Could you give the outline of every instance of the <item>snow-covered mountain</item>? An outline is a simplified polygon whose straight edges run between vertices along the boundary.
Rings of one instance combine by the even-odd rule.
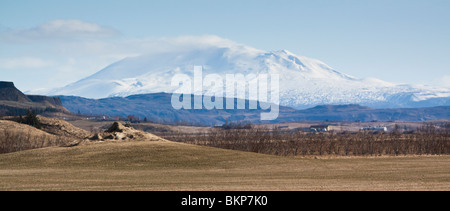
[[[338,72],[326,64],[318,60],[296,55],[286,50],[276,51],[265,51],[228,41],[216,42],[199,45],[149,53],[140,56],[123,59],[86,78],[62,88],[56,89],[44,94],[49,95],[70,95],[96,99],[117,96],[127,96],[135,94],[157,93],[161,92],[172,93],[178,88],[171,86],[172,76],[180,73],[193,76],[194,66],[203,66],[203,74],[219,74],[225,78],[225,74],[279,74],[280,80],[280,105],[298,108],[303,108],[326,104],[358,104],[375,107],[416,107],[450,105],[450,89],[416,85],[399,85],[372,78],[360,79]]]

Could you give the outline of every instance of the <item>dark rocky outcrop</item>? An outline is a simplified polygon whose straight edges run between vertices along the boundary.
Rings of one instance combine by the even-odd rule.
[[[57,97],[52,97],[36,95],[26,95],[16,88],[13,82],[0,81],[0,115],[11,115],[13,116],[18,115],[22,115],[26,114],[29,109],[36,111],[36,113],[52,112],[56,112],[71,113],[63,107],[61,100]]]
[[[152,134],[141,131],[135,129],[130,126],[124,125],[118,122],[114,122],[109,128],[109,129],[102,133],[98,133],[93,135],[89,140],[94,141],[163,141],[165,140],[161,138]]]
[[[32,100],[30,99],[24,94],[15,87],[13,82],[1,82],[0,80],[0,101],[6,101],[25,102],[32,102]]]

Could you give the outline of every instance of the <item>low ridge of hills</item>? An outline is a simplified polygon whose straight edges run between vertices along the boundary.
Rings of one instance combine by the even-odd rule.
[[[59,96],[64,106],[73,113],[80,111],[82,114],[116,116],[126,117],[130,114],[153,122],[170,124],[179,123],[188,123],[205,126],[220,125],[226,122],[240,122],[261,123],[260,116],[262,112],[267,112],[267,110],[258,109],[254,110],[249,109],[237,110],[239,109],[229,110],[225,109],[221,110],[216,109],[210,110],[203,109],[201,110],[177,110],[172,107],[171,102],[171,94],[163,93],[150,94],[134,95],[126,97],[116,97],[100,99],[91,99],[79,97],[67,96]],[[323,105],[303,110],[297,110],[292,108],[280,106],[279,111],[279,117],[270,123],[302,121],[367,121],[422,121],[446,119],[450,119],[450,106],[446,106],[423,108],[408,108],[378,109],[352,104],[348,105]],[[250,101],[246,101],[247,106]]]

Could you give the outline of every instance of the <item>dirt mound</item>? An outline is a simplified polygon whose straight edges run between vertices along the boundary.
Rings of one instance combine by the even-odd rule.
[[[105,141],[109,140],[122,141],[163,141],[164,139],[152,134],[140,131],[135,129],[130,126],[125,126],[122,124],[118,122],[114,122],[109,129],[102,133],[98,133],[91,137],[90,140],[95,141]]]
[[[78,128],[67,122],[66,121],[53,118],[44,117],[42,116],[38,116],[39,121],[41,122],[42,130],[46,132],[54,135],[67,137],[79,139],[86,139],[92,136],[93,135],[89,132],[85,130]]]
[[[104,132],[115,133],[113,132],[118,132],[120,133],[124,131],[124,130],[128,130],[126,129],[130,127],[125,127],[125,126],[118,122],[114,122],[111,127],[107,130]]]

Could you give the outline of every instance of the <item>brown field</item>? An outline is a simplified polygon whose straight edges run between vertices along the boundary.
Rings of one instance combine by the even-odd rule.
[[[404,156],[356,157],[314,158],[284,157],[206,147],[166,141],[148,142],[135,142],[115,142],[95,143],[68,148],[64,147],[55,147],[38,149],[5,154],[0,154],[0,190],[149,190],[153,191],[164,190],[273,190],[277,191],[298,190],[444,190],[450,190],[450,156]]]
[[[325,190],[450,190],[450,152],[448,132],[431,132],[407,134],[330,133],[313,135],[306,133],[281,133],[255,129],[247,130],[225,130],[197,127],[160,125],[151,123],[143,123],[132,126],[139,129],[173,138],[181,143],[155,139],[160,141],[144,141],[133,134],[134,139],[124,140],[94,140],[86,138],[111,126],[112,122],[102,122],[79,120],[71,122],[75,127],[63,121],[41,117],[42,130],[9,121],[0,121],[0,149],[4,149],[0,155],[0,190],[148,190],[152,191],[205,190],[215,191],[256,190],[264,191]],[[74,137],[79,145],[68,144]]]

